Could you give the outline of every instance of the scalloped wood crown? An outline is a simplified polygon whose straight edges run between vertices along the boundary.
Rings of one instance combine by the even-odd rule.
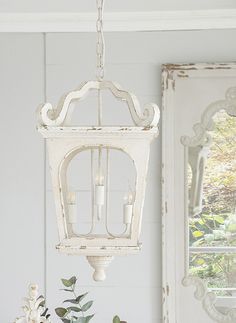
[[[107,89],[111,91],[115,98],[125,101],[128,105],[129,111],[135,126],[154,127],[158,124],[160,116],[160,112],[158,107],[156,104],[152,103],[145,105],[143,113],[141,110],[139,102],[135,95],[122,89],[119,85],[113,82],[109,81],[89,81],[84,83],[77,89],[68,93],[62,97],[56,109],[49,103],[40,106],[38,111],[39,115],[39,125],[44,126],[60,127],[64,126],[72,112],[72,108],[71,103],[75,100],[80,101],[84,99],[91,90],[103,90]]]
[[[221,110],[225,110],[228,114],[232,116],[236,116],[236,87],[232,87],[227,90],[225,95],[225,99],[219,100],[208,105],[201,117],[201,122],[194,124],[193,129],[195,134],[193,137],[185,136],[181,136],[181,142],[184,146],[193,147],[198,146],[196,145],[201,145],[205,146],[211,143],[211,137],[208,131],[214,130],[214,123],[213,118],[216,113]]]

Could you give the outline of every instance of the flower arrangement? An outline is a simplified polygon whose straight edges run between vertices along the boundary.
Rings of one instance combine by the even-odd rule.
[[[25,301],[25,305],[23,306],[24,316],[18,318],[13,322],[16,323],[51,323],[50,319],[50,315],[48,314],[48,310],[45,306],[45,300],[43,296],[42,295],[38,296],[38,286],[33,284],[29,285],[28,297],[24,299]]]

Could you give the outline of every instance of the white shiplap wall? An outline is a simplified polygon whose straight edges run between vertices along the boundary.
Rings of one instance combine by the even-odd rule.
[[[35,108],[43,98],[43,54],[42,50],[43,42],[43,35],[29,35],[0,34],[0,105],[1,116],[0,139],[1,154],[0,161],[0,225],[1,229],[0,240],[0,287],[1,291],[0,302],[0,322],[12,322],[22,304],[21,300],[30,281],[38,281],[42,287],[44,283],[44,162],[44,149],[42,140],[35,131]]]
[[[48,302],[51,309],[60,303],[61,296],[59,279],[63,276],[78,274],[81,290],[89,290],[91,298],[95,300],[94,309],[96,313],[95,323],[109,323],[114,314],[119,314],[130,323],[138,322],[153,323],[161,322],[161,260],[160,171],[161,167],[160,138],[152,146],[146,201],[144,211],[144,222],[142,235],[143,251],[137,256],[116,258],[109,268],[107,281],[101,284],[95,284],[91,279],[91,270],[83,258],[58,255],[54,248],[57,241],[56,223],[48,168],[44,169],[44,149],[42,140],[35,130],[35,110],[38,104],[43,101],[44,84],[43,80],[44,60],[43,34],[0,34],[1,49],[0,54],[0,85],[2,124],[0,130],[2,152],[0,162],[0,221],[2,232],[0,236],[1,252],[0,283],[1,289],[1,322],[11,323],[20,310],[20,301],[25,292],[26,286],[30,281],[38,281],[42,287],[45,279]],[[232,61],[236,59],[236,45],[235,41],[236,31],[232,30],[224,31],[211,31],[142,33],[110,33],[106,34],[107,52],[107,78],[116,80],[124,87],[137,94],[142,104],[151,101],[160,103],[160,67],[162,63],[177,62]],[[95,41],[95,34],[47,34],[46,39],[46,92],[48,100],[55,104],[62,93],[74,88],[87,79],[93,78],[95,63],[94,53]],[[47,183],[44,183],[44,174],[46,170]],[[43,200],[46,192],[46,201]],[[46,251],[44,254],[45,240]]]

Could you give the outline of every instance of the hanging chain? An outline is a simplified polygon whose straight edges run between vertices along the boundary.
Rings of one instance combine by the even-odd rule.
[[[104,72],[105,52],[105,46],[103,30],[103,16],[104,4],[104,0],[97,0],[97,4],[98,16],[96,24],[97,38],[96,55],[97,53],[97,79],[100,81],[104,79]]]

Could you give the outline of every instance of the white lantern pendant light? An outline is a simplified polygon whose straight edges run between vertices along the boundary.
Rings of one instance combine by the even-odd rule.
[[[139,239],[141,229],[142,215],[145,193],[146,179],[149,159],[150,143],[158,134],[159,110],[156,104],[146,104],[143,114],[136,96],[124,90],[116,83],[104,80],[104,54],[103,17],[103,0],[97,0],[98,9],[97,32],[97,80],[84,83],[77,89],[64,95],[55,109],[49,102],[39,108],[39,118],[38,131],[46,138],[57,218],[59,241],[57,248],[60,252],[72,255],[84,255],[95,271],[93,276],[96,281],[105,280],[105,270],[115,255],[125,255],[137,253],[141,246]],[[119,219],[124,227],[123,231],[119,234],[112,232],[109,226],[109,217],[115,210],[108,204],[111,198],[110,179],[111,175],[110,162],[110,155],[115,151],[121,153],[131,160],[136,175],[134,187],[128,189],[125,198],[122,202]],[[85,151],[90,153],[90,165],[91,193],[91,217],[89,233],[79,233],[80,223],[78,219],[77,193],[72,190],[68,182],[67,170],[71,162],[76,156],[80,156]],[[102,120],[102,90],[109,90],[114,98],[125,101],[134,124],[130,126],[125,125],[117,126],[104,126]],[[98,124],[87,127],[75,126],[70,125],[70,119],[73,108],[72,101],[80,102],[90,91],[97,91]],[[104,233],[96,233],[96,226],[104,222]]]

